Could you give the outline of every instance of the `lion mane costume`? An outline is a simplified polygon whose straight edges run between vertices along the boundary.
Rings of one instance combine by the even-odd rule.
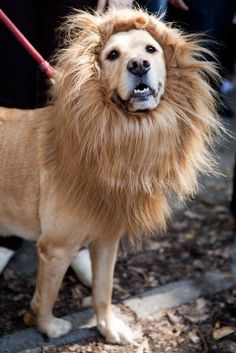
[[[101,232],[114,234],[121,224],[130,234],[135,235],[152,232],[158,228],[165,229],[166,219],[170,212],[170,205],[174,199],[182,199],[195,193],[197,189],[197,179],[199,172],[206,172],[212,170],[212,160],[208,147],[212,145],[212,139],[219,127],[214,99],[214,92],[209,83],[209,77],[216,78],[216,72],[213,64],[206,61],[203,55],[209,54],[207,50],[199,46],[199,41],[192,36],[183,34],[178,30],[167,26],[155,17],[141,11],[135,11],[126,9],[99,16],[93,16],[87,13],[81,13],[71,17],[66,24],[67,34],[67,48],[59,52],[56,61],[56,69],[58,73],[52,92],[53,114],[56,120],[54,129],[49,135],[49,145],[51,138],[50,134],[54,134],[53,139],[56,143],[56,148],[50,153],[49,160],[56,153],[58,165],[55,170],[60,187],[64,194],[83,214],[85,219],[90,218],[90,214],[96,215],[97,225]],[[111,100],[111,92],[102,78],[102,74],[98,60],[99,53],[112,34],[133,29],[147,30],[163,48],[167,74],[165,91],[160,103],[154,110],[146,112],[127,112]],[[80,170],[80,177],[76,181],[74,175]]]

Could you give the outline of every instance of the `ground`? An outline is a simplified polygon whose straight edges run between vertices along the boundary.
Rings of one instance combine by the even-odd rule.
[[[236,353],[236,286],[218,293],[201,296],[196,300],[173,309],[167,309],[151,317],[142,319],[131,312],[122,302],[128,298],[141,294],[152,288],[156,288],[178,280],[186,280],[200,277],[209,270],[219,270],[228,273],[235,273],[236,253],[235,222],[229,211],[229,206],[232,190],[233,157],[236,150],[235,140],[228,138],[228,142],[222,141],[217,147],[217,152],[221,157],[218,170],[221,174],[216,177],[206,177],[201,180],[202,187],[197,197],[182,208],[177,210],[169,224],[167,234],[155,236],[138,249],[130,249],[126,244],[121,247],[115,272],[113,302],[119,304],[121,310],[126,311],[133,315],[132,328],[139,326],[142,334],[138,339],[136,345],[125,347],[112,346],[105,343],[100,336],[76,343],[56,348],[42,348],[36,352],[55,353],[84,352],[103,353],[214,353]],[[34,290],[35,282],[34,274],[25,272],[24,277],[16,266],[9,266],[0,279],[0,331],[2,336],[22,330],[26,327],[23,318],[29,307],[29,302]],[[84,310],[86,298],[90,296],[90,290],[79,284],[73,272],[69,270],[65,278],[55,310],[56,315],[62,316]],[[229,128],[235,131],[236,122],[228,121]],[[233,96],[231,104],[236,101]]]
[[[95,341],[89,342],[82,346],[79,344],[70,345],[59,348],[51,348],[41,351],[47,353],[68,353],[72,352],[83,353],[91,352],[98,353],[174,353],[236,353],[236,337],[235,333],[236,327],[236,311],[235,300],[236,290],[227,291],[208,299],[202,298],[188,305],[181,305],[178,309],[165,312],[158,318],[153,317],[151,320],[145,320],[138,323],[142,325],[143,333],[143,337],[137,343],[137,347],[120,347],[104,344],[100,338]],[[220,339],[216,339],[218,334],[224,336]]]

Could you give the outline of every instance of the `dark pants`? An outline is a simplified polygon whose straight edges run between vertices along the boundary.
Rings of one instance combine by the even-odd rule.
[[[208,48],[212,50],[218,58],[222,67],[222,74],[233,73],[233,70],[236,57],[236,43],[235,39],[236,31],[236,26],[231,23],[236,9],[236,0],[191,0],[189,1],[185,0],[189,7],[189,11],[182,11],[169,4],[167,15],[167,20],[174,21],[184,28],[187,32],[198,33],[203,33],[207,35],[210,41],[207,42]],[[235,166],[233,184],[233,192],[231,206],[231,211],[236,219],[236,164]]]
[[[189,11],[182,11],[169,4],[167,14],[167,20],[175,22],[182,27],[188,32],[197,33],[204,33],[207,37],[208,40],[207,45],[209,49],[213,51],[218,58],[225,71],[232,71],[232,52],[235,52],[235,38],[233,38],[233,30],[232,21],[236,7],[236,0],[186,0],[186,3],[189,7]]]
[[[137,2],[139,3],[139,5],[145,9],[146,9],[150,12],[157,13],[164,11],[166,6],[166,2],[163,0],[141,0]]]
[[[0,105],[8,107],[27,108],[33,108],[41,106],[46,103],[46,78],[40,71],[35,62],[4,25],[0,22],[0,47],[1,51],[0,60]],[[59,26],[65,16],[71,12],[71,8],[76,8],[93,7],[97,4],[95,0],[89,0],[85,1],[79,0],[0,0],[1,8],[5,11],[8,16],[42,55],[48,60],[57,46],[57,37],[54,30]]]

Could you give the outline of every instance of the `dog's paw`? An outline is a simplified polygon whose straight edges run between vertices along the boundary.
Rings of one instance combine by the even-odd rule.
[[[56,338],[54,337],[59,337],[68,333],[72,327],[71,323],[68,321],[63,319],[57,318],[54,317],[54,318],[49,321],[50,322],[45,322],[38,325],[38,328],[40,332],[45,334],[49,337]]]
[[[112,314],[107,320],[102,320],[98,322],[98,329],[100,332],[105,338],[108,343],[118,344],[123,345],[125,345],[133,343],[133,336],[129,327],[122,322],[122,321]]]

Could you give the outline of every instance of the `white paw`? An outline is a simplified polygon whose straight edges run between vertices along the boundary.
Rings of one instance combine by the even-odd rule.
[[[45,334],[49,337],[59,337],[69,332],[72,327],[71,323],[69,321],[62,319],[53,317],[50,321],[45,323],[45,322],[38,325],[38,328],[40,332]]]
[[[133,343],[133,336],[129,327],[122,322],[122,321],[112,314],[107,320],[102,320],[98,322],[98,329],[100,332],[105,338],[107,342],[116,344],[125,345]]]

